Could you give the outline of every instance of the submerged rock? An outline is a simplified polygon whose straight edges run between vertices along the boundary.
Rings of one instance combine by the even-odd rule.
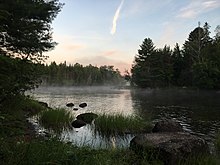
[[[182,126],[177,122],[175,120],[169,119],[164,119],[156,123],[153,129],[152,128],[152,132],[182,132],[183,130]]]
[[[93,113],[85,113],[78,115],[76,118],[79,120],[81,120],[89,124],[96,118],[98,117],[98,115]]]
[[[74,121],[70,124],[75,128],[79,128],[82,127],[86,125],[86,122],[85,122],[81,120],[78,120],[78,119]]]
[[[80,106],[78,107],[83,108],[87,106],[87,103],[82,103],[78,105]]]
[[[72,103],[67,103],[66,106],[69,107],[73,107],[75,105]]]

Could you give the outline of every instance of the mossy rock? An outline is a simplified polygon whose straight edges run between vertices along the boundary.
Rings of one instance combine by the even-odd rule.
[[[98,115],[93,113],[85,113],[78,115],[76,118],[79,120],[81,120],[88,124],[92,123],[93,120],[98,117]]]

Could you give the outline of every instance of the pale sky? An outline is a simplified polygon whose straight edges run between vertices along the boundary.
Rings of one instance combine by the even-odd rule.
[[[58,63],[66,61],[69,64],[74,64],[77,62],[83,65],[87,65],[90,64],[98,66],[103,65],[114,65],[114,68],[117,68],[121,71],[122,75],[127,68],[129,71],[139,48],[145,38],[151,38],[157,48],[162,48],[166,44],[172,47],[178,42],[181,46],[188,37],[189,33],[197,27],[200,20],[202,27],[206,21],[211,27],[211,36],[214,36],[214,30],[218,24],[220,26],[220,0],[60,0],[60,2],[65,4],[55,20],[52,22],[53,32],[53,38],[58,44],[55,49],[45,54],[49,56],[48,63],[55,61]]]

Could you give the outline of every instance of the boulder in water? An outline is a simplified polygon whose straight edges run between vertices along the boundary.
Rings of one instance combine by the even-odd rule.
[[[205,140],[201,138],[191,134],[183,132],[182,128],[180,124],[174,121],[170,120],[164,120],[155,124],[155,126],[152,131],[155,133],[150,133],[138,135],[133,138],[130,143],[130,148],[138,154],[142,155],[145,153],[151,157],[149,158],[158,159],[159,159],[163,161],[165,165],[175,165],[181,163],[182,163],[191,157],[195,157],[200,156],[200,155],[209,153],[208,146]]]
[[[79,119],[77,120],[81,120],[89,124],[92,123],[93,120],[98,117],[98,115],[93,113],[84,113],[79,115],[75,118]]]
[[[72,103],[67,103],[66,106],[69,107],[73,107],[75,105]]]
[[[87,105],[87,103],[82,103],[80,104],[79,105],[80,108],[85,108]]]

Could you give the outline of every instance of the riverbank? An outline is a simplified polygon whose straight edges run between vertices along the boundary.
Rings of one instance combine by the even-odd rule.
[[[161,161],[153,159],[148,159],[148,155],[142,156],[138,155],[133,152],[128,148],[120,149],[117,148],[113,149],[93,149],[89,147],[77,147],[67,142],[62,142],[57,138],[47,138],[39,136],[36,133],[33,126],[29,123],[28,124],[27,118],[40,112],[41,111],[45,110],[45,107],[38,102],[26,97],[19,96],[9,99],[0,105],[0,120],[1,124],[0,141],[1,148],[0,149],[0,165],[21,164],[33,164],[34,161],[36,165],[37,164],[125,164],[163,164]],[[211,155],[195,160],[190,160],[184,164],[201,164],[219,164],[219,157]]]

